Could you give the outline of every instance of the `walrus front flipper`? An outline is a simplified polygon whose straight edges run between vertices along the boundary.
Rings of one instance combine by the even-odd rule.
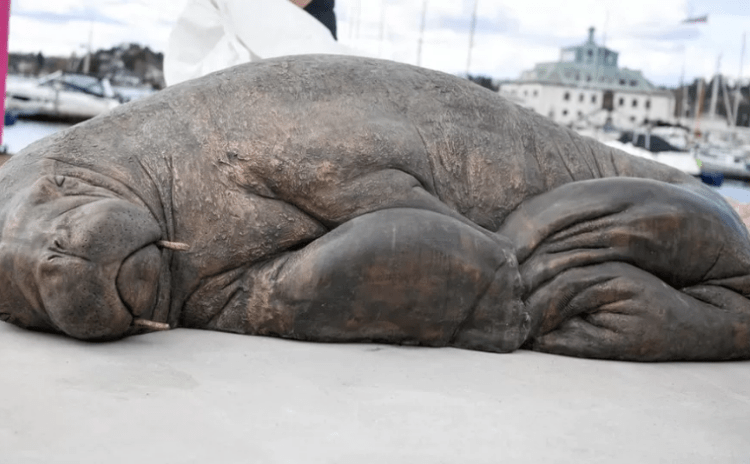
[[[750,239],[740,220],[722,200],[694,185],[680,186],[640,179],[618,178],[578,182],[565,185],[530,200],[508,218],[501,231],[515,242],[527,293],[525,297],[526,306],[532,317],[532,334],[526,346],[536,350],[585,357],[647,361],[664,360],[710,360],[750,358],[750,252]]]
[[[457,347],[499,352],[514,351],[526,340],[531,325],[521,302],[521,280],[511,243],[501,237],[493,238],[452,218],[432,212],[412,209],[388,209],[357,217],[300,249],[231,277],[230,281],[218,281],[191,297],[183,323],[188,326],[325,342],[377,342]]]

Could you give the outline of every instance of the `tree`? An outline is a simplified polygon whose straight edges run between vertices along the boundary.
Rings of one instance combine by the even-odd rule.
[[[470,81],[495,92],[499,91],[499,86],[493,83],[492,77],[478,75],[476,76],[468,75],[467,77]]]

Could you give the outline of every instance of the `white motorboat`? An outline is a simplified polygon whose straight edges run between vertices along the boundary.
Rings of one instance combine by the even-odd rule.
[[[651,133],[647,131],[624,131],[620,136],[618,140],[606,141],[605,144],[619,149],[636,156],[648,158],[678,169],[690,175],[697,176],[701,175],[701,168],[693,153],[677,148],[660,136]]]
[[[699,146],[696,151],[696,157],[701,167],[702,171],[706,172],[721,173],[726,177],[745,180],[750,179],[750,149],[741,147],[724,147],[710,144]]]
[[[695,149],[696,157],[699,161],[704,172],[717,173],[729,178],[744,180],[750,180],[750,131],[745,128],[738,127],[731,129],[713,127],[706,130]]]
[[[692,176],[700,176],[701,170],[696,159],[690,153],[684,152],[680,152],[666,151],[657,153],[635,146],[631,143],[625,143],[615,140],[603,142],[604,144],[621,150],[632,155],[653,160],[680,170]]]
[[[6,110],[24,117],[30,116],[57,119],[80,120],[87,119],[108,111],[121,103],[121,99],[113,90],[108,80],[80,74],[67,74],[60,72],[56,72],[37,80],[9,77],[7,82],[6,99]]]

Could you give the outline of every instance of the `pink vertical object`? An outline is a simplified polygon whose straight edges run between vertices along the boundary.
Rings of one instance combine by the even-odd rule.
[[[0,109],[4,119],[5,109],[6,82],[8,67],[8,43],[9,27],[10,5],[10,0],[0,0],[0,84],[0,88],[2,99],[0,99]],[[2,145],[2,139],[4,124],[0,128],[0,145]]]

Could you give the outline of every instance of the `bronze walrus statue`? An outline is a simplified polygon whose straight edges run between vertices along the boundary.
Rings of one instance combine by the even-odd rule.
[[[575,356],[646,361],[750,359],[750,237],[736,213],[720,196],[687,175],[663,165],[627,155],[569,131],[470,82],[449,75],[392,62],[351,57],[301,56],[242,65],[176,86],[39,141],[13,157],[0,170],[0,317],[21,327],[62,333],[81,339],[106,340],[163,327],[188,327],[328,342],[372,341],[509,352],[521,347]]]

